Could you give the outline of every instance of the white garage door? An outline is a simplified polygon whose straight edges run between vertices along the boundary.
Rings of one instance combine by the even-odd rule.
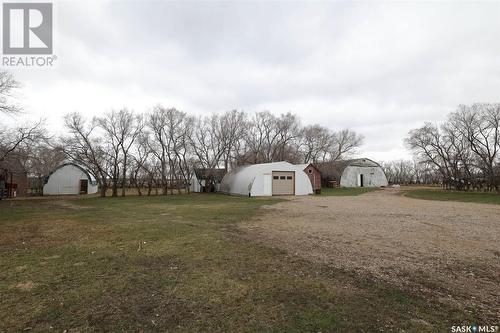
[[[293,195],[295,187],[295,179],[294,181],[295,176],[294,172],[272,172],[273,179],[272,182],[272,195]]]

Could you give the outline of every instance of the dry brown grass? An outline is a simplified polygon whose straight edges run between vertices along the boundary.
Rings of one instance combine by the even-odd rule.
[[[399,332],[444,331],[453,323],[477,319],[456,307],[431,301],[387,283],[362,275],[356,270],[343,270],[329,263],[318,263],[248,239],[238,226],[245,223],[263,206],[272,211],[275,200],[208,195],[162,197],[96,198],[57,198],[0,202],[0,332],[35,331],[107,332],[111,331],[184,332],[319,332],[345,331],[368,332]],[[82,209],[74,206],[92,207]]]

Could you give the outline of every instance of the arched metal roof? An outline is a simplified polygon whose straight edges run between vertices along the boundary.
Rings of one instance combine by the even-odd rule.
[[[317,166],[322,175],[326,177],[327,176],[333,179],[340,180],[341,177],[344,171],[348,166],[369,167],[381,167],[378,163],[370,159],[366,158],[357,158],[359,159],[342,160],[330,162],[325,162],[317,164]]]
[[[49,175],[45,177],[44,184],[48,184],[47,183],[51,175],[61,168],[68,166],[73,166],[81,170],[87,177],[89,181],[92,185],[97,185],[97,181],[95,176],[88,170],[80,165],[77,164],[72,162],[68,162],[60,165],[53,170]]]

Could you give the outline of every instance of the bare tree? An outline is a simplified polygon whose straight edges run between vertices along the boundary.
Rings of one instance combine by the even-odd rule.
[[[199,117],[193,121],[192,135],[190,137],[190,147],[196,160],[190,159],[190,165],[203,169],[206,175],[205,183],[205,188],[207,191],[214,186],[215,176],[212,170],[223,167],[226,171],[236,161],[241,157],[243,137],[246,133],[246,117],[244,113],[236,110],[232,110],[221,114],[215,114],[205,117]]]
[[[106,161],[109,166],[112,192],[113,197],[118,197],[118,187],[120,175],[121,154],[121,147],[122,147],[124,138],[120,132],[119,118],[118,113],[113,111],[100,118],[95,118],[94,121],[99,127],[103,129],[104,135],[104,140],[102,140],[103,146],[102,152],[104,152]]]
[[[293,161],[297,160],[297,140],[299,139],[301,130],[298,118],[290,113],[282,114],[278,117],[267,111],[255,113],[246,124],[246,129],[244,137],[245,145],[245,150],[244,155],[240,157],[240,163],[265,163],[284,160],[288,160]]]
[[[16,81],[14,77],[11,73],[4,71],[0,71],[0,113],[11,114],[19,113],[21,109],[18,105],[15,104],[13,100],[14,98],[14,91],[20,87],[20,82]]]
[[[152,154],[149,143],[148,144],[149,137],[149,133],[143,133],[139,135],[134,146],[134,151],[131,155],[132,160],[131,161],[130,176],[131,182],[137,188],[138,195],[142,195],[142,190],[147,182],[148,185],[148,195],[150,195],[153,184],[152,174],[153,174],[152,168],[150,164],[150,158]]]
[[[304,163],[313,162],[311,163],[334,161],[343,159],[354,154],[363,142],[363,137],[355,132],[348,129],[345,129],[337,132],[333,132],[328,128],[318,125],[310,125],[303,128],[300,143],[300,150],[302,157]]]
[[[27,148],[27,146],[37,142],[41,142],[47,138],[46,131],[43,120],[33,123],[26,123],[25,125],[8,127],[9,126],[0,125],[0,163],[6,159],[10,155],[19,150]],[[16,81],[14,77],[11,73],[4,71],[0,71],[0,114],[5,114],[10,115],[19,113],[21,109],[13,100],[15,91],[20,87],[20,83]]]
[[[334,160],[344,159],[345,157],[355,153],[358,148],[363,144],[364,138],[363,136],[358,134],[355,132],[348,129],[344,129],[334,133],[333,136],[333,143],[330,152],[330,160],[336,161]]]
[[[302,154],[303,163],[311,163],[324,162],[329,152],[331,151],[333,143],[333,136],[329,129],[326,128],[319,125],[310,125],[303,128],[301,137],[300,146],[300,150]]]
[[[426,123],[423,127],[410,131],[409,135],[405,140],[407,145],[415,154],[418,159],[424,162],[433,164],[439,171],[442,175],[445,186],[451,181],[453,172],[452,172],[450,164],[450,146],[437,125]]]
[[[257,136],[256,135],[258,145],[254,147],[253,153],[257,159],[260,158],[260,161],[265,163],[269,162],[273,162],[273,156],[279,141],[280,135],[277,123],[278,119],[268,111],[256,112],[252,120],[252,124]],[[247,137],[251,143],[252,142],[251,137],[253,133],[251,131]]]
[[[498,191],[499,186],[496,167],[498,163],[500,144],[500,104],[475,104],[471,106],[460,105],[457,111],[450,115],[450,123],[467,141],[476,157],[476,166],[481,169],[490,184]]]
[[[219,114],[213,114],[208,117],[200,117],[195,120],[193,134],[190,141],[193,152],[197,158],[200,166],[204,169],[210,169],[218,167],[225,152],[225,147],[222,138],[222,128]]]
[[[160,165],[160,172],[161,178],[162,194],[166,195],[168,191],[168,151],[169,147],[168,142],[168,137],[165,132],[166,122],[167,122],[165,109],[160,106],[156,106],[148,118],[148,125],[151,130],[153,139],[148,141],[150,145],[150,150],[158,160]]]
[[[441,178],[437,174],[436,169],[426,163],[415,160],[396,160],[394,161],[385,162],[381,164],[389,184],[400,184],[404,185],[415,184],[438,184]]]
[[[32,194],[42,194],[45,176],[47,176],[61,164],[62,164],[66,157],[63,150],[59,147],[50,143],[46,143],[42,141],[30,145],[26,145],[19,151],[16,154],[22,162],[24,169],[30,173],[30,182]]]
[[[163,190],[162,194],[167,194],[169,186],[171,190],[171,194],[173,194],[173,186],[177,186],[180,192],[179,176],[181,173],[185,183],[189,181],[185,179],[189,174],[184,165],[179,159],[182,159],[182,155],[187,156],[188,150],[187,144],[188,140],[186,136],[190,136],[191,122],[187,114],[174,108],[167,109],[157,105],[149,116],[148,125],[152,133],[152,139],[149,141],[153,155],[158,159],[160,166],[161,181]]]
[[[245,113],[237,110],[233,110],[223,114],[220,118],[221,126],[220,125],[222,145],[223,149],[222,156],[225,171],[227,171],[231,165],[238,157],[246,128],[244,127],[247,123]]]
[[[108,178],[110,175],[108,171],[109,165],[107,158],[109,154],[103,146],[101,138],[95,133],[97,125],[95,121],[89,122],[85,120],[81,114],[77,113],[70,113],[65,116],[65,125],[69,132],[69,136],[61,138],[61,147],[70,159],[92,171],[95,176],[99,186],[101,197],[105,197],[108,186]]]
[[[165,132],[167,139],[167,154],[169,165],[170,182],[171,194],[175,185],[179,193],[181,192],[181,187],[189,187],[189,177],[190,173],[186,164],[187,159],[186,158],[189,152],[188,139],[191,136],[193,120],[184,112],[177,110],[174,107],[166,110],[165,114],[166,116]]]
[[[296,145],[296,140],[298,140],[300,136],[301,132],[301,128],[300,123],[298,117],[290,113],[282,114],[278,117],[277,116],[275,123],[277,136],[275,141],[276,141],[271,150],[272,151],[271,156],[272,161],[281,161],[286,160],[290,162],[298,162],[296,156],[290,155],[290,150],[289,148]]]
[[[194,126],[194,118],[188,116],[184,113],[180,113],[178,116],[181,118],[179,123],[173,135],[174,139],[174,144],[173,149],[176,156],[176,160],[178,165],[179,173],[183,181],[184,187],[187,193],[190,193],[190,181],[192,174],[192,161],[190,158],[191,151],[190,138],[192,134]]]
[[[500,104],[475,104],[471,106],[460,105],[457,110],[449,115],[448,120],[439,126],[427,123],[422,127],[411,131],[405,141],[420,162],[433,165],[441,175],[444,187],[462,190],[476,189],[499,190],[500,180],[499,160],[500,140],[499,126],[500,122]]]
[[[394,161],[382,163],[382,168],[383,168],[389,184],[402,184],[406,185],[410,184],[417,183],[415,165],[412,160],[397,160],[399,161]]]
[[[140,133],[144,126],[141,115],[137,115],[125,108],[118,111],[113,111],[107,114],[103,117],[97,119],[98,124],[104,131],[106,135],[106,140],[110,148],[111,153],[109,156],[112,166],[112,195],[117,197],[117,192],[118,184],[121,183],[122,192],[121,195],[125,196],[126,190],[129,152],[137,137]],[[120,168],[121,166],[121,181],[119,181]]]
[[[9,155],[13,154],[18,150],[38,142],[43,142],[47,138],[46,131],[43,125],[43,121],[39,121],[35,123],[31,123],[15,128],[9,129],[5,128],[0,130],[0,162],[6,159]]]

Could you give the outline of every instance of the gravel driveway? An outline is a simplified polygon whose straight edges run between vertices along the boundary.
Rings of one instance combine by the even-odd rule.
[[[265,207],[263,213],[252,221],[241,226],[252,239],[287,251],[292,254],[385,281],[438,302],[452,304],[474,314],[484,320],[499,319],[500,281],[500,205],[417,200],[405,197],[400,189],[384,189],[353,197],[325,197],[318,196],[300,197],[275,205]]]

